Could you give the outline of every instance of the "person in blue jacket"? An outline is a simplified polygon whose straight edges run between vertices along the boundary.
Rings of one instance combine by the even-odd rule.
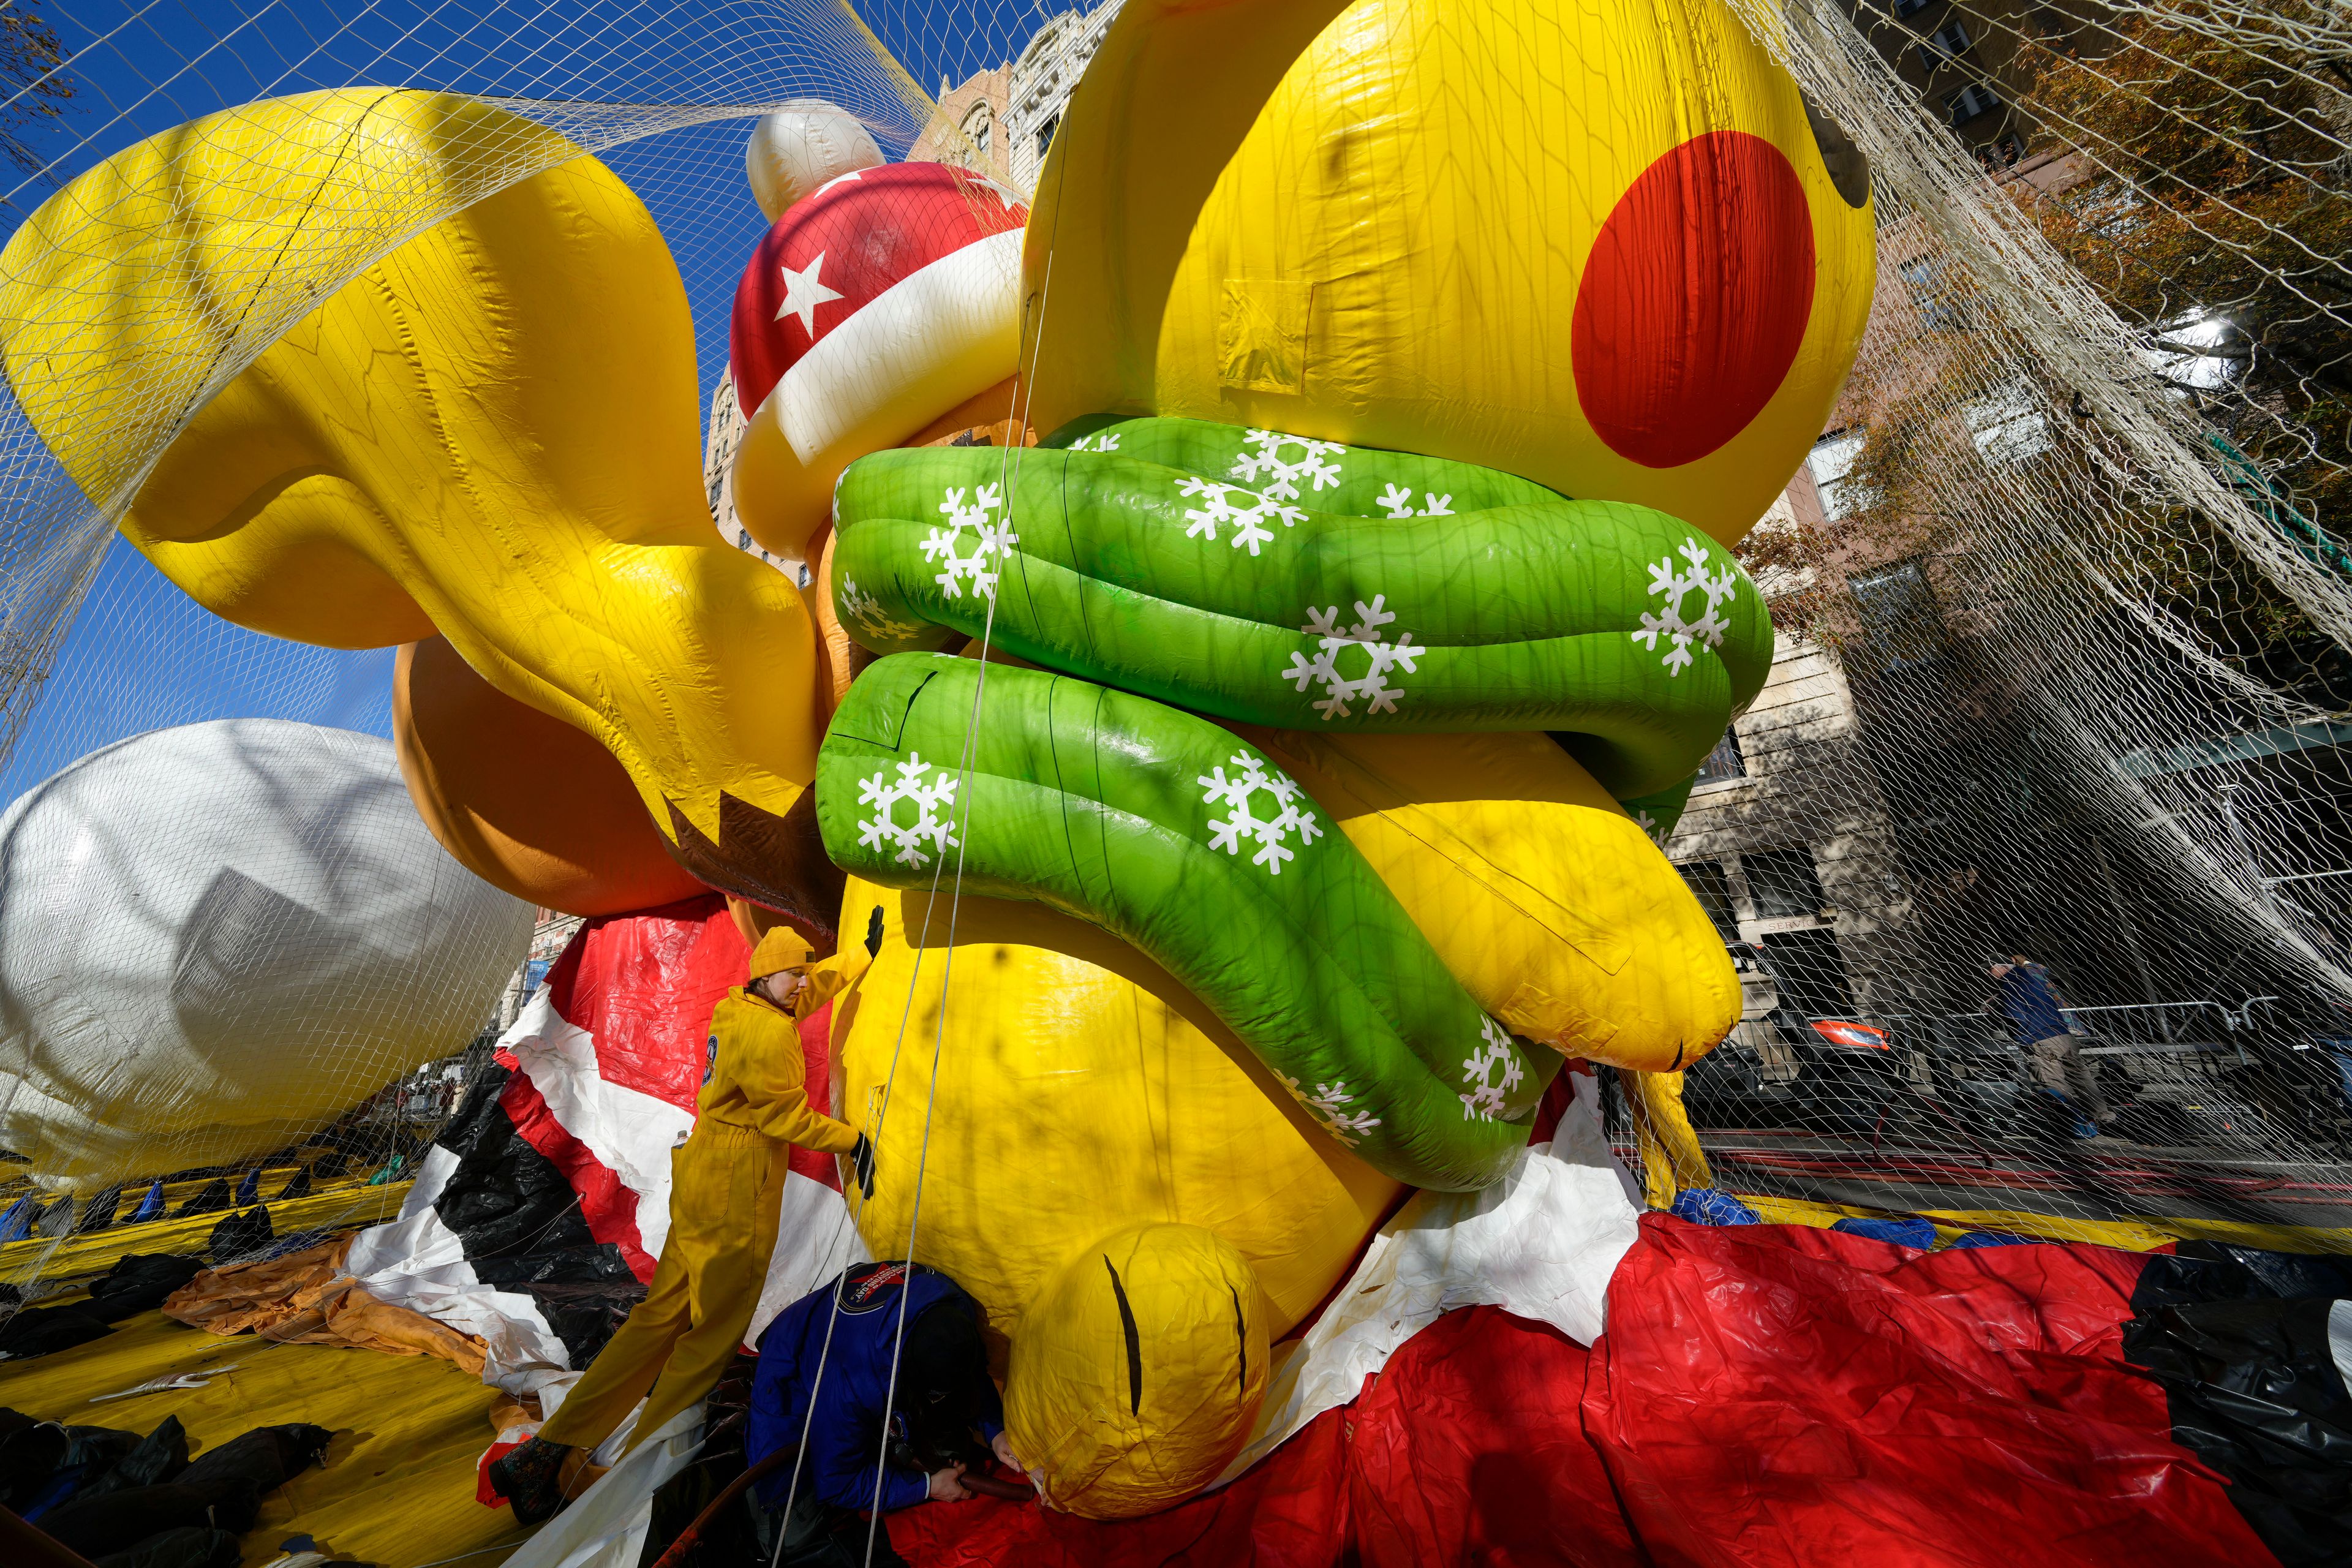
[[[2075,1136],[2086,1138],[2101,1137],[2099,1124],[2109,1119],[2109,1110],[2102,1093],[2095,1067],[2081,1054],[2081,1041],[2063,1015],[2064,1006],[2042,965],[2030,962],[2022,953],[1990,963],[1987,973],[1995,984],[1993,1005],[2009,1021],[2014,1038],[2028,1053],[2036,1077],[2046,1090],[2069,1106],[2076,1120]]]
[[[850,1525],[856,1524],[851,1561],[862,1561],[866,1528],[856,1515],[877,1508],[887,1512],[928,1500],[955,1501],[973,1495],[961,1482],[968,1466],[992,1455],[1016,1471],[1021,1468],[1004,1436],[1001,1399],[988,1372],[981,1306],[951,1279],[929,1266],[893,1260],[859,1265],[786,1309],[762,1332],[747,1422],[746,1459],[751,1465],[806,1437],[791,1515],[784,1522],[782,1563],[829,1563]],[[793,1492],[793,1464],[784,1464],[758,1486],[760,1502],[772,1512]],[[894,1348],[898,1357],[896,1398],[890,1396]]]

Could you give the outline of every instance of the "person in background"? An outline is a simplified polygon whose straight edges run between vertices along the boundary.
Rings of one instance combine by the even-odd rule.
[[[967,1468],[992,1458],[1017,1471],[1022,1469],[1004,1435],[1000,1395],[989,1374],[980,1305],[950,1277],[925,1265],[886,1260],[856,1267],[784,1310],[763,1332],[746,1426],[746,1461],[750,1465],[806,1439],[796,1466],[785,1462],[761,1481],[756,1495],[771,1513],[788,1504],[778,1568],[842,1568],[864,1563],[867,1526],[858,1516],[864,1510],[890,1511],[929,1500],[959,1501],[973,1494],[963,1484]],[[894,1563],[881,1538],[875,1562]]]
[[[2076,1137],[2101,1137],[2100,1125],[2110,1115],[2099,1086],[2095,1066],[2082,1056],[2079,1038],[2063,1016],[2063,1005],[2042,965],[2031,962],[2021,953],[1991,963],[1987,973],[1996,984],[1991,1005],[2009,1021],[2014,1037],[2029,1053],[2035,1076],[2044,1088],[2065,1102],[2074,1114]]]
[[[761,1294],[776,1235],[790,1145],[850,1156],[861,1193],[870,1197],[875,1176],[871,1145],[862,1133],[808,1105],[799,1022],[839,988],[837,974],[823,969],[811,976],[811,949],[798,934],[781,927],[766,934],[753,953],[746,985],[731,989],[712,1012],[705,1079],[691,1135],[674,1154],[669,1230],[650,1289],[536,1436],[488,1466],[488,1479],[523,1523],[543,1520],[593,1481],[585,1459],[645,1398],[630,1440],[632,1447],[707,1395],[737,1352]]]

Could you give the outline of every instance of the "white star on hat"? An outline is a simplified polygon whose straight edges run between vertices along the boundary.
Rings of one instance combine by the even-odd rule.
[[[785,298],[773,319],[779,321],[789,315],[797,315],[804,331],[813,342],[814,337],[814,318],[817,307],[825,302],[842,300],[845,296],[822,283],[819,274],[826,255],[820,251],[804,271],[796,271],[787,264],[779,265],[785,289]]]

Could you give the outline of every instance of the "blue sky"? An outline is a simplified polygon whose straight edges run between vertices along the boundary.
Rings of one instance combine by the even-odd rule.
[[[836,5],[819,0],[560,1],[551,5],[477,0],[41,0],[38,7],[72,53],[77,94],[58,118],[22,134],[63,181],[133,142],[213,110],[261,97],[364,82],[615,103],[754,104],[803,94],[832,97],[870,118],[887,146],[915,128],[856,45]],[[388,734],[392,651],[342,652],[301,647],[245,632],[203,613],[117,538],[60,652],[31,724],[0,773],[2,803],[95,747],[152,728],[225,717],[268,715]],[[747,120],[696,127],[615,148],[604,154],[660,221],[695,309],[704,401],[725,363],[726,315],[742,264],[765,226],[741,175]],[[876,0],[860,16],[926,89],[1007,60],[1042,19],[1067,6],[992,0],[963,5]],[[0,171],[13,189],[0,220],[10,230],[50,192],[50,184]]]

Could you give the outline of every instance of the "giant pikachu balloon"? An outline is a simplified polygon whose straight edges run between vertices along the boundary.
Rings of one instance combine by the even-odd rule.
[[[1855,158],[1720,2],[1128,0],[1064,119],[1027,230],[1018,340],[1039,447],[881,451],[846,467],[816,601],[711,536],[697,479],[691,331],[676,271],[641,205],[598,163],[497,110],[433,94],[351,91],[265,103],[127,151],[47,205],[9,247],[0,359],[53,450],[95,497],[119,480],[83,408],[95,384],[126,402],[160,335],[219,332],[220,301],[340,179],[414,194],[521,148],[540,171],[383,250],[189,413],[124,517],[125,533],[199,601],[247,626],[341,647],[435,637],[497,693],[562,721],[612,753],[668,853],[698,878],[839,942],[833,1036],[841,1115],[876,1137],[883,1176],[857,1220],[877,1256],[916,1253],[971,1288],[1013,1345],[1007,1420],[1051,1505],[1106,1518],[1160,1508],[1214,1479],[1259,1419],[1272,1345],[1316,1310],[1408,1185],[1478,1187],[1507,1165],[1564,1056],[1671,1071],[1714,1047],[1738,1018],[1740,994],[1718,939],[1657,847],[1701,758],[1764,679],[1771,628],[1727,548],[1794,470],[1836,395],[1868,308],[1872,221]],[[476,828],[457,766],[418,767],[436,827],[522,878],[537,860]],[[817,621],[883,655],[840,695],[818,688]]]
[[[1643,690],[1624,667],[1543,666],[1529,628],[1481,625],[1482,610],[1599,617],[1606,595],[1584,581],[1529,611],[1527,584],[1665,518],[1689,529],[1664,558],[1710,563],[1759,516],[1800,463],[1840,391],[1869,308],[1874,227],[1860,159],[1723,6],[1378,0],[1210,7],[1129,0],[1066,115],[1027,228],[1024,376],[1041,430],[1085,418],[1087,435],[994,474],[954,458],[868,458],[837,498],[834,607],[851,634],[887,658],[859,682],[895,710],[886,734],[851,692],[825,748],[847,764],[819,811],[872,778],[889,742],[919,762],[920,710],[952,672],[886,673],[948,632],[979,634],[1021,659],[1251,725],[1230,762],[1297,784],[1385,888],[1475,1005],[1522,1039],[1638,1068],[1678,1068],[1722,1038],[1740,1007],[1723,947],[1655,846],[1682,796],[1594,736],[1684,700],[1699,663]],[[894,1004],[836,1013],[836,1042],[852,1088],[878,1095],[908,1037],[990,1040],[970,1058],[942,1057],[932,1101],[969,1128],[1054,1128],[1058,1156],[993,1133],[923,1211],[978,1244],[940,1255],[1055,1324],[1014,1318],[1015,1373],[1052,1371],[1007,1394],[1012,1436],[1053,1505],[1108,1516],[1159,1507],[1218,1472],[1255,1417],[1244,1333],[1226,1334],[1220,1378],[1202,1375],[1201,1331],[1234,1285],[1205,1269],[1160,1271],[1137,1343],[1177,1346],[1168,1372],[1123,1353],[1106,1282],[1138,1217],[1202,1227],[1235,1243],[1279,1338],[1338,1269],[1280,1229],[1195,1195],[1247,1187],[1248,1148],[1159,1135],[1154,1183],[1104,1206],[1092,1104],[1159,1105],[1176,1060],[1272,1075],[1348,1153],[1407,1174],[1414,1150],[1376,1147],[1412,1110],[1409,1054],[1360,1058],[1395,1081],[1309,1073],[1323,994],[1303,990],[1244,1057],[1224,1024],[1253,1000],[1250,905],[1192,873],[1170,881],[1160,910],[1118,892],[1150,868],[1094,849],[1103,870],[984,837],[1020,810],[985,757],[961,779],[963,875],[1064,913],[967,898],[955,928],[921,891],[851,893],[873,899],[878,956],[849,955],[864,989]],[[1282,608],[1313,625],[1342,580],[1364,591],[1335,658],[1398,657],[1374,622],[1408,591],[1490,670],[1524,657],[1533,685],[1500,684],[1540,725],[1414,705],[1446,647],[1429,635],[1391,715],[1328,724],[1301,704],[1317,680],[1264,681],[1286,655],[1312,677],[1315,638],[1290,655],[1271,637]],[[1088,754],[1192,758],[1175,721],[1072,724],[1075,690],[1031,691],[997,677],[982,751],[1025,703],[1068,827],[1146,816],[1166,835],[1183,831],[1183,807],[1074,777]],[[949,542],[945,555],[993,594],[950,593],[905,559],[957,495],[979,524],[985,483],[1003,477],[1016,516],[1054,520],[997,554]],[[1752,618],[1723,639],[1727,690],[1650,754],[1688,772],[1759,680],[1769,629]],[[1289,1215],[1343,1232],[1348,1192],[1369,1219],[1381,1191],[1335,1162],[1328,1180],[1285,1170]],[[826,840],[856,877],[916,882],[851,834],[909,828],[906,807],[842,815]],[[1118,931],[1154,962],[1110,963],[1069,935],[1068,912]],[[1467,466],[1534,481],[1548,509],[1516,534],[1495,509],[1538,500]],[[908,1194],[879,1192],[867,1234],[906,1234]],[[911,1115],[885,1121],[885,1159],[916,1154]],[[1646,554],[1630,593],[1667,619]],[[1108,1424],[1127,1433],[1116,1458],[1080,1436]],[[1378,922],[1349,891],[1347,943]],[[1030,1215],[1014,1236],[987,1219],[1018,1200]],[[1736,621],[1754,589],[1726,574]]]

